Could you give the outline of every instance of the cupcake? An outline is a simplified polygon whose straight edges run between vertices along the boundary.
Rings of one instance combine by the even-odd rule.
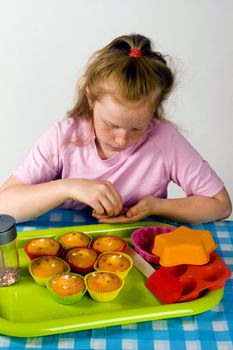
[[[84,233],[80,232],[71,231],[69,232],[63,233],[61,236],[57,237],[58,240],[64,249],[66,250],[77,247],[88,247],[89,244],[91,239],[89,236]]]
[[[91,271],[96,260],[98,255],[97,255],[96,251],[91,248],[71,248],[66,254],[65,259],[70,266],[71,270],[74,272],[83,274]]]
[[[86,289],[86,288],[83,276],[73,273],[63,273],[55,276],[50,279],[46,284],[47,287],[53,299],[57,302],[61,304],[66,304],[66,305],[75,303],[80,300],[85,293]]]
[[[91,298],[95,300],[95,301],[106,302],[114,300],[118,295],[124,284],[124,280],[114,272],[102,271],[95,271],[97,272],[92,272],[86,275],[85,278],[86,286],[88,291]]]
[[[133,266],[133,262],[130,256],[124,253],[118,252],[104,252],[98,257],[96,262],[94,266],[95,269],[98,270],[113,272],[117,273],[120,277],[125,278],[132,267]]]
[[[26,253],[29,257],[32,260],[39,257],[44,256],[58,256],[60,252],[61,248],[61,247],[60,243],[56,240],[52,238],[47,238],[49,237],[43,238],[44,237],[40,238],[36,238],[29,241],[27,243],[24,247],[24,249]]]
[[[29,271],[31,275],[38,284],[42,286],[45,286],[46,282],[52,277],[60,273],[67,272],[69,272],[70,268],[68,264],[63,260],[62,259],[55,256],[42,256],[32,261],[29,266]]]
[[[120,238],[116,236],[105,236],[101,237],[96,237],[92,243],[92,248],[99,253],[102,253],[108,251],[118,251],[122,252],[126,250],[128,246],[127,242],[121,238]]]

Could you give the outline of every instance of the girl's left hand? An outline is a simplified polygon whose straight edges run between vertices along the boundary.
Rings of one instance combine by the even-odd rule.
[[[159,199],[152,196],[153,195],[148,195],[140,200],[137,204],[130,208],[128,210],[126,213],[115,217],[110,217],[106,216],[96,215],[94,211],[92,215],[97,218],[100,222],[105,223],[123,223],[140,221],[146,217],[151,215],[155,215],[156,213],[155,206],[159,203]]]

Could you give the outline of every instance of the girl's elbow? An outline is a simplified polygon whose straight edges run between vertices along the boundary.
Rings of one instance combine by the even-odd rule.
[[[220,215],[219,220],[224,219],[226,219],[231,215],[232,211],[232,204],[229,196],[228,195],[223,197],[220,201]]]
[[[226,204],[224,209],[223,211],[223,215],[222,219],[226,219],[231,215],[232,211],[232,204],[230,200],[229,203]]]
[[[218,202],[218,206],[219,216],[218,220],[222,220],[227,218],[231,215],[232,211],[232,205],[230,197],[225,187],[214,197]]]

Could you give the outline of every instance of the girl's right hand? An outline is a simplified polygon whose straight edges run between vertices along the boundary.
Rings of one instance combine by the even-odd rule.
[[[66,188],[69,188],[69,195],[70,199],[77,200],[88,205],[93,208],[93,209],[97,215],[101,215],[116,216],[122,211],[122,199],[119,193],[112,184],[111,182],[103,180],[76,179],[65,179],[65,184]]]

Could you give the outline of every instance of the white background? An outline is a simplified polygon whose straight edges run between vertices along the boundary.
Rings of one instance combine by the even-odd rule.
[[[134,32],[140,33],[150,37],[156,45],[156,49],[172,57],[177,73],[177,87],[171,98],[167,109],[169,118],[184,130],[184,135],[211,165],[223,180],[233,199],[233,163],[232,159],[233,143],[233,0],[72,0],[0,0],[0,170],[0,184],[4,181],[27,153],[41,133],[56,121],[64,117],[66,112],[74,102],[75,85],[85,66],[90,55],[117,36]],[[183,194],[173,184],[169,189],[170,197]]]

